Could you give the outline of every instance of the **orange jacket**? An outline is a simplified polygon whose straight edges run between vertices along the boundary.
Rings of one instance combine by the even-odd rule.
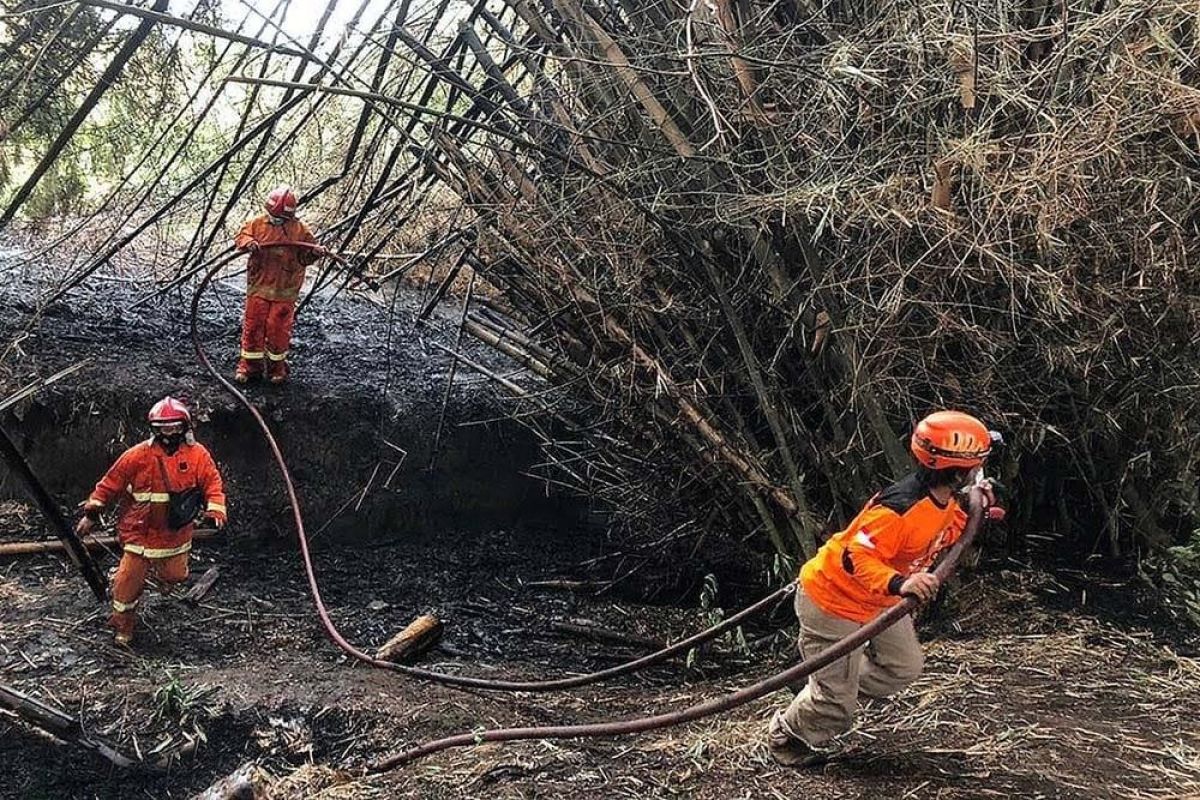
[[[859,622],[867,622],[883,610],[900,601],[899,586],[909,575],[927,569],[937,553],[956,542],[965,527],[966,514],[953,498],[943,507],[930,494],[918,475],[914,474],[884,490],[872,498],[844,530],[832,536],[802,568],[799,579],[808,597],[829,614]]]
[[[151,439],[127,449],[108,470],[85,503],[85,510],[101,510],[117,500],[119,509],[118,536],[125,550],[151,558],[165,558],[190,550],[193,528],[191,524],[173,532],[167,525],[169,491],[181,492],[194,486],[200,488],[204,496],[206,513],[218,518],[223,523],[226,517],[226,503],[222,479],[210,454],[203,445],[183,443],[172,456]],[[160,461],[165,469],[170,485],[165,482]]]
[[[247,295],[274,301],[295,301],[304,282],[306,266],[315,262],[319,258],[315,252],[306,248],[290,247],[270,247],[251,254],[248,261],[247,282]],[[297,241],[316,244],[316,239],[306,225],[298,219],[290,219],[279,225],[270,225],[269,216],[265,214],[254,218],[245,223],[235,238],[235,246],[240,250],[245,250],[253,240],[262,245],[274,242]]]

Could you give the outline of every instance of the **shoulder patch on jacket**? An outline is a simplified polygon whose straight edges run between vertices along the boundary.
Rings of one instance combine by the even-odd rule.
[[[876,503],[893,511],[899,515],[903,515],[916,504],[928,496],[927,490],[915,473],[884,489],[877,497]]]

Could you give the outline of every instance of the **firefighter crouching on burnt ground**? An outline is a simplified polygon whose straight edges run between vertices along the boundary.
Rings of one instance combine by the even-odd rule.
[[[975,417],[955,411],[940,411],[919,422],[909,445],[919,464],[918,471],[874,496],[844,530],[832,536],[802,568],[794,605],[801,624],[799,647],[804,658],[811,658],[856,630],[908,594],[925,603],[933,599],[939,589],[938,578],[927,571],[938,554],[959,539],[968,518],[955,495],[965,490],[969,512],[1002,518],[991,481],[982,478],[981,468],[1000,434],[993,434]],[[910,616],[906,616],[858,650],[810,675],[805,686],[786,710],[776,711],[768,728],[769,753],[782,765],[802,767],[820,764],[834,752],[827,742],[852,727],[859,694],[880,699],[902,690],[920,675],[925,660]]]
[[[116,501],[119,515],[117,523],[118,539],[124,550],[111,587],[113,613],[109,620],[118,645],[131,643],[137,619],[136,609],[148,576],[153,574],[168,592],[171,586],[187,579],[194,520],[202,514],[219,528],[227,521],[222,478],[208,450],[193,440],[190,412],[181,401],[168,396],[154,405],[148,415],[153,437],[126,450],[101,479],[83,505],[84,513],[75,530],[82,536],[92,532],[102,510]]]
[[[287,360],[294,323],[296,303],[305,279],[305,268],[326,253],[303,222],[296,218],[297,198],[291,187],[282,184],[270,192],[265,204],[266,213],[247,221],[235,238],[235,248],[250,253],[247,269],[247,294],[244,315],[240,358],[234,377],[241,384],[259,377],[265,372],[271,383],[280,384],[287,380],[289,369]],[[300,242],[314,247],[270,246],[282,242]]]

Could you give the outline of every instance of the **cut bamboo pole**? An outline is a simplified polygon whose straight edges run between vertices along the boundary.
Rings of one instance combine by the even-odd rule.
[[[554,5],[596,39],[604,55],[662,133],[681,156],[688,157],[696,155],[696,151],[662,104],[633,68],[626,55],[617,43],[592,16],[574,0],[554,0]]]
[[[279,47],[273,43],[246,36],[217,27],[196,22],[161,12],[168,6],[167,2],[155,3],[151,10],[106,0],[75,0],[81,4],[118,11],[122,14],[140,17],[143,21],[142,25],[153,26],[156,22],[223,39],[304,59],[310,59],[310,55],[302,51]]]
[[[439,640],[443,632],[443,623],[434,615],[422,615],[380,647],[375,655],[375,659],[397,663],[412,659],[429,649]]]
[[[49,553],[58,553],[65,552],[67,548],[63,542],[56,540],[52,541],[29,541],[0,543],[0,556],[10,556]],[[90,550],[120,547],[117,536],[90,536],[81,539],[83,546]],[[218,535],[218,531],[211,529],[200,529],[193,532],[192,542],[211,540]]]

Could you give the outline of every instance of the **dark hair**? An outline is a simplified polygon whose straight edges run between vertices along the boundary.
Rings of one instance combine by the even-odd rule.
[[[918,479],[926,488],[939,487],[945,487],[956,488],[962,484],[970,470],[958,467],[939,469],[931,469],[920,465],[917,470]]]

